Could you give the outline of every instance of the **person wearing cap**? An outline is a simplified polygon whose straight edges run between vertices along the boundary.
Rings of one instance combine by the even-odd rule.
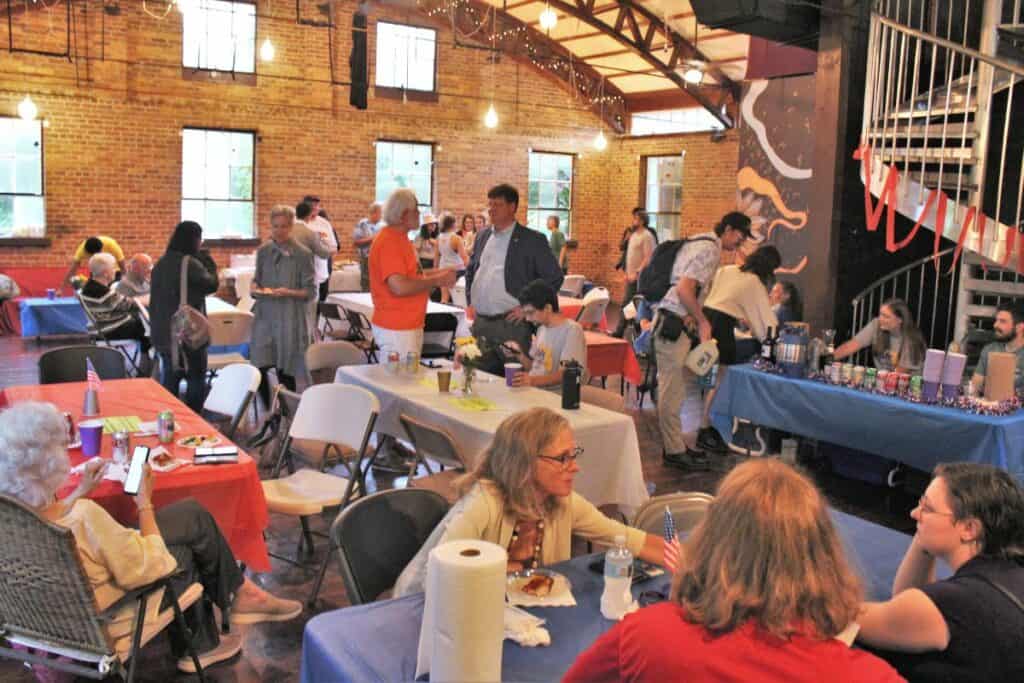
[[[691,349],[691,340],[683,328],[695,323],[701,344],[712,338],[712,324],[706,317],[698,301],[699,290],[708,284],[719,265],[722,251],[734,251],[751,235],[750,218],[739,212],[732,212],[725,215],[713,230],[688,237],[677,251],[671,273],[669,289],[658,304],[654,324],[654,347],[656,356],[659,399],[657,405],[660,429],[664,447],[663,458],[666,464],[688,469],[707,464],[707,459],[701,452],[689,448],[683,436],[680,412],[686,396],[685,361]]]
[[[427,213],[422,220],[419,233],[414,240],[414,244],[421,267],[425,270],[434,269],[437,265],[438,252],[437,243],[437,238],[439,230],[439,222],[433,214]]]
[[[123,271],[125,258],[123,250],[115,239],[107,236],[100,235],[87,238],[79,244],[71,260],[70,267],[61,283],[61,287],[70,284],[73,276],[85,265],[94,254],[105,253],[112,255],[116,262],[118,271]]]

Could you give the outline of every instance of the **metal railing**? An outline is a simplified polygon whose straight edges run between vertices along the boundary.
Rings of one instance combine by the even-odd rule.
[[[953,259],[954,248],[939,252],[937,263],[933,256],[924,257],[894,271],[872,283],[852,299],[852,330],[855,334],[877,316],[881,305],[891,299],[900,299],[906,302],[916,317],[915,321],[930,348],[945,348],[953,337],[955,325],[955,303],[960,274],[963,261],[958,259],[955,269],[949,274]],[[870,349],[863,349],[857,356],[858,363],[865,363]]]

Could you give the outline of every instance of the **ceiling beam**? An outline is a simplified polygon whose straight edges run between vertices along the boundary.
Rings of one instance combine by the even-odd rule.
[[[557,79],[575,96],[583,98],[591,111],[601,118],[611,129],[620,134],[626,131],[627,114],[625,94],[592,67],[584,62],[561,44],[512,15],[497,9],[494,32],[498,37],[493,45],[498,56],[505,55],[534,66],[544,73]],[[484,32],[479,33],[472,41],[490,50],[490,13],[496,9],[482,0],[467,0],[451,11],[458,31],[466,35],[478,32],[482,21],[487,20]],[[448,0],[436,3],[417,5],[417,10],[425,16],[447,4]],[[525,34],[528,38],[528,48],[518,34]],[[543,68],[548,63],[554,68]]]
[[[719,84],[714,94],[686,82],[677,70],[679,66],[689,60],[699,60],[706,63],[712,62],[677,31],[670,27],[645,7],[632,0],[618,0],[618,10],[613,24],[609,24],[594,15],[591,0],[548,0],[549,5],[614,39],[640,56],[662,75],[696,100],[729,129],[734,126],[734,120],[723,110],[730,97],[734,102],[739,100],[740,93],[738,85],[711,63],[705,71]],[[660,44],[668,43],[670,47],[667,53],[652,50],[656,37],[661,37]],[[642,30],[639,19],[645,21],[647,26]]]

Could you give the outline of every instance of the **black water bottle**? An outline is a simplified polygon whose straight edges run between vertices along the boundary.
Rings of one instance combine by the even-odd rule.
[[[562,382],[562,409],[579,409],[580,405],[581,382],[582,376],[582,368],[578,362],[572,360],[564,363]]]

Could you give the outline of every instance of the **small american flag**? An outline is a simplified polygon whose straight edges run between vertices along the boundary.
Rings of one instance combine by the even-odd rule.
[[[681,547],[676,532],[673,516],[669,507],[666,504],[664,514],[664,566],[673,573],[677,570],[680,559],[681,551]]]
[[[86,374],[86,381],[90,390],[99,390],[101,384],[101,380],[90,358],[86,358],[87,369]]]

